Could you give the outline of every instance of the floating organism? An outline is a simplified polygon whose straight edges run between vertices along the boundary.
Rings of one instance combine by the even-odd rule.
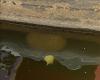
[[[27,36],[27,43],[28,43],[30,47],[37,48],[41,50],[50,51],[59,51],[63,49],[66,45],[66,40],[64,39],[65,38],[60,35],[57,35],[48,33],[38,32],[30,32]]]
[[[47,55],[44,57],[44,61],[45,61],[47,65],[55,63],[54,62],[54,56],[52,55]]]

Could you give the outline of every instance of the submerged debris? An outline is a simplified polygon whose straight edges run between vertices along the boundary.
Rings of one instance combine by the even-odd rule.
[[[17,69],[22,61],[22,57],[15,56],[10,53],[12,53],[14,52],[3,48],[6,46],[2,46],[0,49],[0,80],[15,80],[16,72]]]

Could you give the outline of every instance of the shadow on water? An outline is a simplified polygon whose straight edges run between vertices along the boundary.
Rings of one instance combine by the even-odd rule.
[[[65,67],[61,65],[57,62],[54,63],[56,64],[46,66],[48,65],[44,64],[46,63],[42,61],[40,62],[34,61],[30,59],[26,58],[25,57],[22,63],[17,72],[16,79],[17,80],[94,80],[95,76],[94,71],[95,73],[96,66],[83,66],[81,69],[73,71],[74,70],[70,70]]]

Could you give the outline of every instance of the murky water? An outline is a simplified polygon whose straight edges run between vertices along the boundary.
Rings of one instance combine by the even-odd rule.
[[[23,57],[23,61],[20,67],[18,68],[17,73],[16,80],[41,80],[39,79],[46,80],[88,80],[94,80],[95,76],[95,73],[96,65],[100,64],[100,37],[99,39],[100,34],[94,34],[86,33],[72,32],[64,30],[58,29],[59,30],[45,29],[45,27],[42,29],[37,29],[35,24],[34,28],[35,26],[34,30],[32,27],[34,26],[29,27],[29,26],[17,24],[7,23],[6,24],[2,23],[0,26],[0,46],[5,46],[3,47],[4,48],[0,47],[1,50],[4,50],[9,51],[10,49],[12,55],[17,56]],[[54,64],[50,65],[47,66],[45,60],[44,62],[44,57],[47,55],[53,55],[55,59]],[[19,28],[20,26],[20,30]],[[6,49],[5,47],[6,45]]]
[[[95,76],[95,75],[94,71],[96,70],[96,66],[85,66],[78,70],[72,71],[74,70],[70,70],[60,64],[56,62],[55,63],[55,64],[47,66],[46,67],[46,63],[42,61],[40,62],[34,61],[30,59],[24,59],[24,60],[19,69],[18,70],[16,78],[16,80],[94,80]]]

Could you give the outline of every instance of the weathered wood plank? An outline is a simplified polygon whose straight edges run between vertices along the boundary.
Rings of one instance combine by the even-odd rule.
[[[1,0],[0,3],[0,20],[7,20],[12,21],[23,22],[35,24],[46,25],[57,27],[71,28],[88,29],[93,30],[100,31],[100,0]]]

